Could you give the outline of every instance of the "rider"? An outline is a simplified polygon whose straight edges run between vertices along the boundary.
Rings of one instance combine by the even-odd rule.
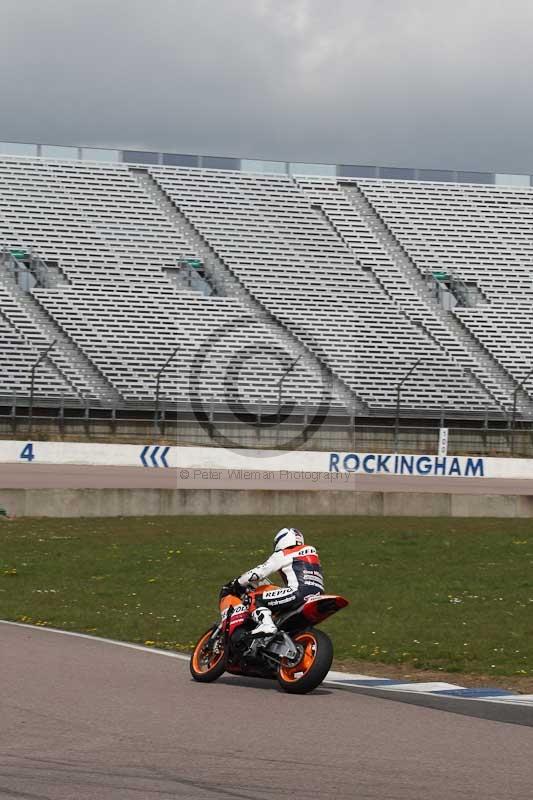
[[[264,563],[244,573],[231,584],[239,595],[248,587],[257,583],[276,571],[279,572],[285,587],[263,592],[256,600],[260,604],[252,614],[252,618],[258,625],[251,631],[252,635],[273,634],[278,630],[272,617],[272,611],[287,611],[302,604],[309,595],[323,594],[324,590],[323,575],[317,551],[314,547],[305,545],[303,535],[297,528],[283,528],[274,536],[274,552]]]

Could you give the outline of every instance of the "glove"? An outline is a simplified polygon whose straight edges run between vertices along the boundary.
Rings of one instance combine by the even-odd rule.
[[[242,586],[237,577],[228,584],[228,588],[230,589],[230,593],[240,597],[245,593],[245,587]]]
[[[245,592],[245,588],[240,584],[237,577],[223,586],[221,592],[220,596],[234,595],[240,597]]]

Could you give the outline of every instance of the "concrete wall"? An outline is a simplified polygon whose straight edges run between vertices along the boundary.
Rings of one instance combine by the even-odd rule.
[[[287,449],[287,442],[291,442],[290,449],[311,450],[332,450],[378,452],[391,452],[395,449],[393,429],[359,426],[354,430],[343,428],[336,429],[326,428],[311,431],[300,441],[296,439],[302,429],[289,425],[283,426],[281,432],[275,429],[217,423],[216,433],[234,441],[236,447]],[[91,420],[87,423],[70,419],[60,429],[56,421],[34,418],[32,437],[37,439],[144,443],[153,439],[153,422],[119,420],[115,425],[105,420]],[[449,453],[455,455],[479,454],[508,457],[511,451],[511,432],[507,430],[472,430],[449,428]],[[207,432],[195,422],[177,424],[173,422],[166,425],[165,434],[157,443],[176,444],[181,446],[198,445],[212,446],[221,443],[215,436],[210,438]],[[436,453],[439,429],[423,429],[403,428],[400,433],[398,449],[406,453]],[[533,430],[516,430],[514,438],[514,455],[533,458]],[[25,438],[29,435],[27,422],[19,420],[15,426],[11,420],[0,419],[0,438]]]
[[[291,515],[335,515],[481,517],[533,518],[533,496],[503,495],[466,495],[437,493],[316,491],[210,490],[106,489],[74,490],[0,489],[0,504],[10,516],[53,517],[135,516],[156,515]]]

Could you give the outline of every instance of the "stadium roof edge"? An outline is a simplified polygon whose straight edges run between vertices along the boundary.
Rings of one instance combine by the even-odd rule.
[[[533,175],[459,170],[396,167],[379,165],[317,163],[281,161],[159,151],[92,147],[19,142],[0,142],[0,155],[5,156],[70,160],[80,160],[101,162],[172,166],[276,174],[314,175],[322,177],[357,178],[373,178],[438,182],[469,183],[526,187],[533,187]]]

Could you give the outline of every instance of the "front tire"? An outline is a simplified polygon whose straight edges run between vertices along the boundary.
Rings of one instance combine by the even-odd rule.
[[[280,685],[287,693],[304,694],[311,691],[321,684],[330,669],[333,657],[333,645],[328,635],[321,631],[312,629],[292,636],[294,643],[303,647],[303,655],[297,665],[281,664],[278,669],[277,678]]]
[[[222,647],[218,652],[214,652],[208,648],[208,644],[213,632],[212,627],[201,636],[194,649],[190,661],[190,670],[192,678],[197,681],[206,683],[215,681],[225,672],[225,666],[224,650]]]

